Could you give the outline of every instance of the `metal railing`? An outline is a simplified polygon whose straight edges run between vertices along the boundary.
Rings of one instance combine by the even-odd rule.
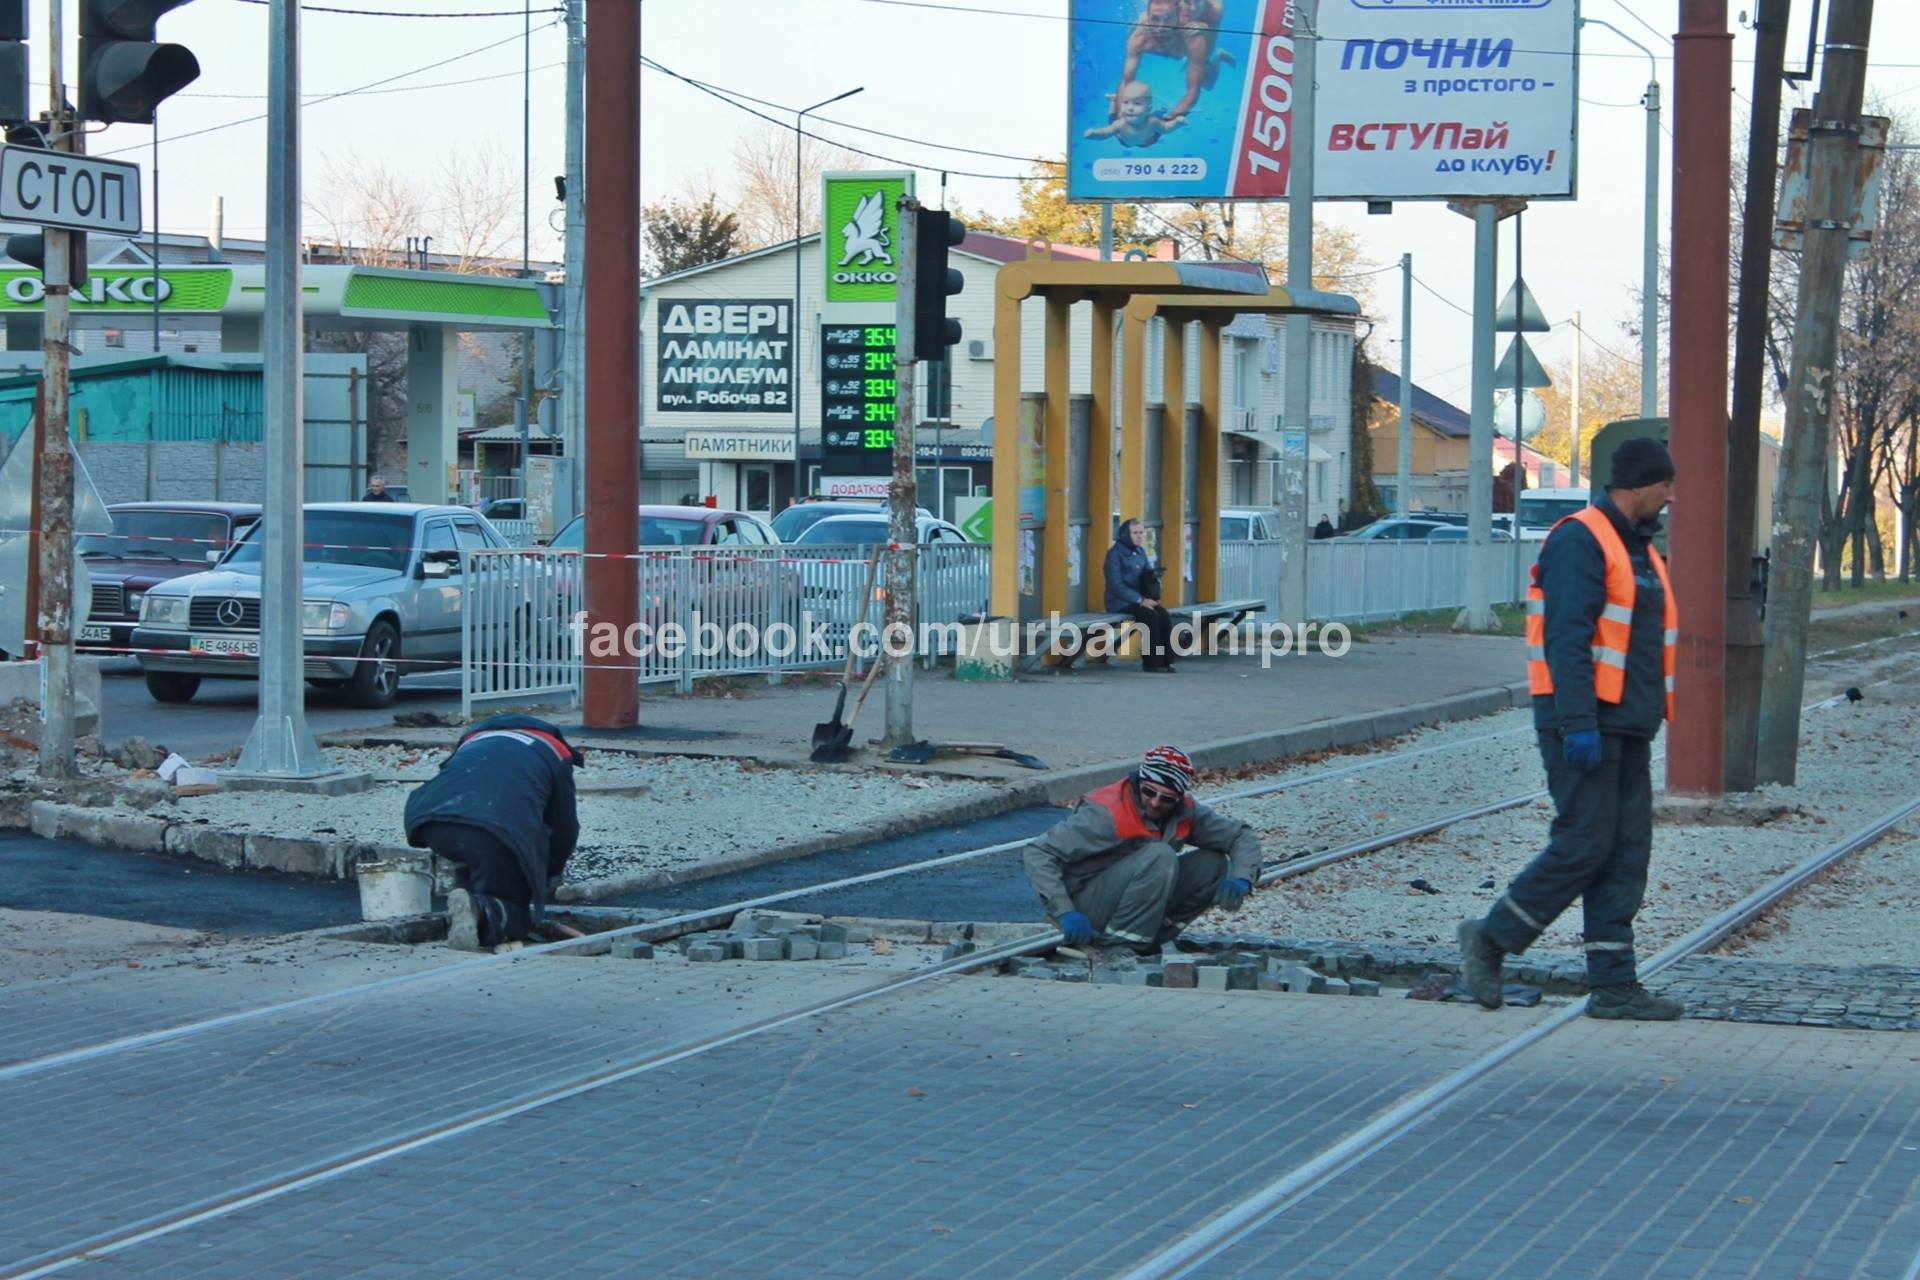
[[[1468,546],[1464,541],[1360,541],[1320,540],[1307,543],[1307,615],[1317,622],[1367,623],[1427,610],[1455,608],[1465,605]],[[1270,541],[1222,541],[1220,591],[1222,598],[1258,597],[1267,601],[1268,609],[1255,616],[1256,621],[1276,621],[1281,567],[1281,545]],[[1524,596],[1524,579],[1541,544],[1523,543],[1521,573],[1509,581],[1514,551],[1511,543],[1495,543],[1494,603],[1510,603]]]

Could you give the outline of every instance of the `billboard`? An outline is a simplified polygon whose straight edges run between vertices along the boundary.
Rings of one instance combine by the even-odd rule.
[[[661,411],[707,413],[792,413],[794,376],[792,307],[789,298],[689,300],[661,298],[658,303],[657,409]]]
[[[1577,0],[1319,0],[1315,196],[1328,199],[1571,198],[1575,193]],[[1285,197],[1291,168],[1295,54],[1293,6],[1284,0],[1071,0],[1067,193],[1072,201],[1273,200]]]
[[[823,181],[825,300],[829,304],[894,304],[897,295],[898,199],[913,192],[913,174],[857,172],[826,174]]]

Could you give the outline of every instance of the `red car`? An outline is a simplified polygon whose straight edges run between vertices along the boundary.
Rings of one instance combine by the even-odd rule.
[[[159,583],[207,570],[260,518],[261,506],[252,503],[184,501],[122,503],[109,507],[114,533],[76,538],[76,553],[85,560],[91,585],[91,605],[75,639],[82,651],[127,653],[145,591]]]

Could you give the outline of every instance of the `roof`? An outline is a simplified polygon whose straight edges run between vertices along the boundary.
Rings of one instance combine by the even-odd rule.
[[[1465,438],[1471,434],[1471,417],[1469,413],[1429,392],[1415,383],[1412,390],[1412,415],[1415,421],[1448,438]],[[1394,406],[1398,406],[1402,383],[1398,375],[1376,368],[1372,374],[1373,388],[1376,399]]]
[[[141,501],[114,503],[108,506],[109,513],[148,511],[156,511],[219,514],[231,516],[254,515],[262,511],[261,504],[229,501],[178,500],[174,501]]]

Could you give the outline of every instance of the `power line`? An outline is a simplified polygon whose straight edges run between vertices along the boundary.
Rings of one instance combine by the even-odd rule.
[[[1467,316],[1471,319],[1473,314],[1470,309],[1462,307],[1441,293],[1416,274],[1413,278],[1416,284],[1436,299],[1463,315]]]
[[[301,3],[301,11],[371,17],[444,19],[511,17],[525,17],[526,10],[520,9],[477,12],[431,12],[371,10]],[[272,0],[238,0],[238,2],[264,6],[270,4]],[[564,14],[564,10],[551,8],[533,11]]]
[[[319,93],[303,96],[303,102],[317,102],[348,93],[381,94],[422,91],[509,79],[519,79],[523,73],[517,69],[511,71],[484,76],[383,89]],[[267,96],[262,94],[188,93],[183,92],[173,97],[213,100],[262,100]],[[531,70],[539,72],[565,67],[564,61],[535,66]]]

